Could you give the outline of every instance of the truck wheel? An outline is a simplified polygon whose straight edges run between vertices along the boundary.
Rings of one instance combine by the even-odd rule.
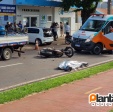
[[[2,53],[2,54],[1,58],[4,60],[9,60],[12,56],[12,52],[10,48],[5,48]]]
[[[96,44],[93,49],[92,52],[97,55],[98,55],[102,52],[103,48],[101,44]]]

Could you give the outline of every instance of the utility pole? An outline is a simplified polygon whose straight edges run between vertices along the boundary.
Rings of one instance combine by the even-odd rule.
[[[111,14],[111,0],[108,0],[108,12],[106,13]]]

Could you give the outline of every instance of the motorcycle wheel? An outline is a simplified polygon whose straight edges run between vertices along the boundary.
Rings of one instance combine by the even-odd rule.
[[[73,51],[72,47],[66,47],[64,51],[65,51],[65,55],[69,57],[72,57],[74,55],[74,51]]]

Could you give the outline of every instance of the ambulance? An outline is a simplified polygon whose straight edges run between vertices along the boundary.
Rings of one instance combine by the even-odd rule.
[[[80,28],[79,30],[72,35],[72,41],[71,46],[78,52],[83,51],[81,50],[85,50],[97,55],[101,54],[103,50],[107,50],[109,54],[110,53],[111,55],[113,48],[113,34],[112,30],[113,24],[113,15],[96,14],[94,14],[90,16],[86,21]]]

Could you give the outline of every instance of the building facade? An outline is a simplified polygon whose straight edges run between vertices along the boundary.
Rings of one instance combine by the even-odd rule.
[[[71,35],[75,30],[75,13],[70,10],[69,12],[63,12],[61,8],[60,9],[61,0],[10,0],[10,3],[9,0],[2,0],[0,3],[0,9],[5,9],[4,8],[4,4],[7,11],[5,12],[3,12],[0,10],[0,25],[5,26],[6,23],[9,22],[13,23],[14,22],[19,23],[17,22],[21,21],[23,26],[32,27],[50,27],[52,23],[52,22],[56,22],[60,24],[60,22],[63,22],[65,26],[65,23],[68,22],[71,27]],[[14,11],[12,13],[10,12],[13,7],[13,10],[15,6],[16,7]]]
[[[39,0],[41,1],[37,0],[16,0],[16,22],[18,23],[20,21],[22,22],[23,26],[32,27],[50,27],[52,23],[52,22],[56,22],[60,23],[61,21],[65,24],[67,22],[69,22],[69,24],[71,27],[71,32],[72,34],[75,30],[75,13],[70,11],[68,12],[63,12],[61,8],[60,7],[61,1],[59,0]]]
[[[10,0],[10,2],[7,1],[9,0],[2,0],[0,3],[0,24],[1,26],[5,26],[8,21],[12,23],[13,22],[15,21],[16,9],[16,5],[14,5],[14,0]]]

